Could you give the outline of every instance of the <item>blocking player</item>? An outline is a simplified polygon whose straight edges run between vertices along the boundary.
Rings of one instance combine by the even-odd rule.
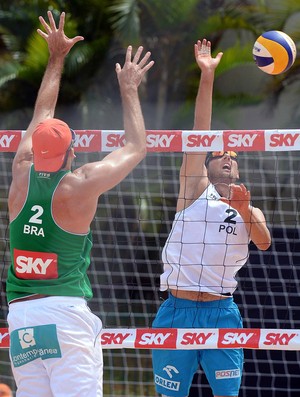
[[[242,320],[238,308],[233,299],[233,294],[237,286],[235,276],[238,270],[246,263],[248,256],[248,245],[251,240],[260,250],[265,250],[270,246],[271,238],[263,213],[251,205],[250,193],[245,186],[236,184],[239,177],[238,158],[236,152],[214,152],[210,153],[185,153],[180,171],[180,188],[175,219],[162,253],[164,271],[161,277],[160,289],[169,291],[169,297],[160,307],[153,324],[153,328],[242,328]],[[153,360],[154,376],[157,392],[164,396],[184,397],[188,395],[194,374],[200,365],[204,371],[215,397],[238,396],[241,380],[243,364],[243,349],[193,350],[166,350],[158,349],[153,351]],[[195,59],[201,71],[201,75],[195,108],[194,130],[209,130],[211,125],[213,83],[215,71],[222,57],[220,52],[214,59],[211,55],[211,43],[205,39],[195,44]],[[221,377],[217,374],[228,374]]]
[[[138,95],[138,88],[144,75],[153,65],[149,52],[142,56],[143,47],[139,47],[133,57],[131,45],[127,49],[124,66],[115,65],[122,101],[126,145],[109,154],[101,161],[89,163],[71,172],[71,165],[74,158],[74,133],[64,121],[54,118],[54,114],[65,57],[74,45],[84,37],[67,38],[64,32],[65,13],[61,14],[58,28],[52,14],[48,12],[49,23],[40,17],[44,30],[37,31],[48,43],[49,58],[36,101],[32,120],[18,148],[12,167],[12,181],[9,194],[10,239],[11,259],[7,282],[7,296],[9,304],[8,320],[10,336],[10,354],[13,372],[17,387],[17,397],[83,396],[90,397],[102,396],[102,384],[103,362],[99,336],[102,326],[101,320],[90,312],[86,301],[93,296],[87,272],[90,263],[91,239],[90,226],[96,211],[99,196],[123,180],[146,155],[146,139],[145,128]]]

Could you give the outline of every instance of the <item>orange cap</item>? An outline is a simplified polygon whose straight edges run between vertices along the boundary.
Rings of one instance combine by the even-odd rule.
[[[50,118],[38,124],[32,136],[32,145],[34,164],[35,171],[48,172],[56,172],[60,170],[63,165],[67,151],[70,149],[72,142],[72,133],[70,128],[64,121],[54,118]]]

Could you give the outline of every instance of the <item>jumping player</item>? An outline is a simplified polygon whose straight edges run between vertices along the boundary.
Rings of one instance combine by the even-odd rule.
[[[16,383],[18,397],[48,397],[69,396],[102,397],[102,385],[103,361],[99,336],[102,326],[101,320],[90,312],[86,301],[92,297],[91,285],[87,276],[87,270],[90,264],[91,239],[90,226],[96,211],[99,196],[122,181],[146,155],[146,133],[138,95],[138,88],[144,75],[153,65],[148,51],[142,58],[142,46],[132,58],[132,47],[128,46],[124,66],[115,65],[122,101],[126,145],[109,154],[101,161],[89,163],[71,172],[71,165],[74,158],[74,133],[64,121],[54,118],[54,114],[65,57],[78,41],[84,38],[80,36],[70,39],[64,33],[65,13],[61,14],[57,29],[52,13],[48,12],[49,24],[40,16],[45,32],[37,30],[48,44],[49,58],[36,101],[32,120],[18,148],[12,167],[12,181],[9,194],[10,244],[12,261],[7,278],[7,296],[9,304],[8,320],[10,336],[10,354],[13,372]]]
[[[175,219],[162,253],[164,267],[160,288],[169,291],[169,298],[161,305],[153,324],[153,328],[242,328],[241,316],[232,296],[237,286],[235,274],[246,263],[248,256],[248,245],[251,239],[259,249],[266,250],[270,245],[271,239],[264,216],[260,209],[253,207],[250,202],[250,193],[245,186],[236,184],[239,177],[237,153],[231,152],[215,152],[211,153],[184,153],[180,174],[180,188]],[[153,360],[154,376],[157,392],[165,396],[183,397],[188,396],[194,374],[200,365],[204,371],[215,397],[238,396],[241,380],[243,361],[243,349],[195,350],[160,350],[153,350]],[[220,52],[215,58],[211,57],[211,43],[205,39],[196,43],[194,48],[196,61],[201,71],[201,75],[195,108],[194,130],[209,130],[211,125],[212,101],[213,86],[215,70],[223,56]],[[229,373],[229,376],[219,376],[220,373]]]

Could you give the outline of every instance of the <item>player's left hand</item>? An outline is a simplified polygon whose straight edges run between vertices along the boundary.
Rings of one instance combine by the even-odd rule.
[[[220,52],[219,52],[215,58],[211,56],[211,42],[205,39],[201,40],[198,40],[196,44],[194,46],[194,52],[196,61],[198,65],[201,70],[215,70],[219,63],[224,53]]]
[[[223,196],[220,200],[228,204],[233,208],[235,209],[241,214],[245,213],[245,211],[248,211],[250,204],[251,196],[250,191],[248,191],[244,184],[237,185],[235,184],[230,184],[229,187],[229,198],[224,198]]]

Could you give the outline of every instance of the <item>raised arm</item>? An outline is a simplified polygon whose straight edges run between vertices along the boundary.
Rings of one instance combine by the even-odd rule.
[[[152,66],[154,62],[149,60],[151,54],[148,51],[142,58],[143,47],[139,47],[132,60],[132,48],[130,45],[127,49],[124,66],[122,68],[120,64],[116,64],[116,72],[119,84],[123,109],[123,115],[125,134],[125,145],[109,154],[102,161],[86,164],[73,172],[77,175],[84,187],[85,194],[92,200],[99,197],[103,193],[112,188],[125,178],[132,170],[146,155],[146,134],[143,116],[139,99],[138,88],[145,74]]]
[[[134,56],[133,61],[131,61],[132,55],[132,48],[130,45],[127,50],[125,62],[123,70],[119,64],[116,65],[116,71],[120,88],[123,110],[124,127],[127,149],[131,151],[137,159],[133,162],[138,162],[146,155],[146,138],[144,121],[138,94],[138,88],[146,72],[151,68],[154,63],[153,61],[148,62],[150,55],[152,55],[148,51],[139,63],[139,60],[142,54],[143,48],[140,46]]]
[[[212,104],[213,87],[215,70],[219,63],[222,57],[223,53],[218,53],[215,59],[211,55],[211,43],[204,38],[202,42],[199,40],[194,46],[195,59],[201,71],[201,75],[196,99],[194,117],[194,130],[210,130],[211,126]],[[187,207],[201,195],[208,183],[206,167],[204,166],[206,153],[185,153],[180,171],[180,189],[177,204],[177,212]]]
[[[38,17],[46,32],[39,29],[36,31],[47,41],[49,52],[49,59],[41,84],[36,101],[32,119],[25,134],[20,143],[13,164],[13,178],[19,170],[19,167],[26,166],[32,161],[32,134],[38,124],[42,121],[48,118],[53,118],[58,96],[62,72],[65,58],[74,44],[83,39],[80,35],[71,39],[67,37],[64,32],[65,15],[64,11],[61,15],[57,29],[52,13],[48,11],[49,24],[42,17]]]

